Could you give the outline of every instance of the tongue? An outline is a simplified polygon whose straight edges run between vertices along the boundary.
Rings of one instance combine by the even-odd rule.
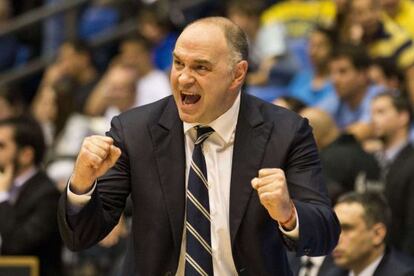
[[[184,98],[184,104],[194,104],[202,97],[199,95],[185,95]]]

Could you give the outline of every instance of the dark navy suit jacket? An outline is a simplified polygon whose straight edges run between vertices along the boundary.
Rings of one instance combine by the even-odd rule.
[[[321,174],[321,167],[317,149],[307,120],[288,110],[266,103],[251,96],[242,94],[234,144],[230,194],[230,232],[234,262],[239,273],[245,275],[291,275],[286,255],[286,248],[297,250],[298,254],[317,255],[328,254],[336,245],[340,230],[337,219],[331,208]],[[59,213],[61,232],[68,247],[74,250],[80,250],[95,244],[107,234],[117,222],[124,207],[127,196],[131,194],[133,205],[132,245],[127,257],[129,269],[134,266],[135,275],[173,275],[177,270],[184,224],[185,206],[185,155],[183,125],[171,96],[157,102],[128,111],[113,119],[111,129],[108,133],[122,151],[122,155],[115,165],[99,182],[90,202],[75,216],[68,217],[66,210],[66,194],[62,197]],[[300,237],[298,241],[289,240],[279,231],[277,222],[272,219],[260,202],[257,193],[251,188],[251,179],[256,177],[260,168],[282,168],[287,175],[288,187],[298,212]]]

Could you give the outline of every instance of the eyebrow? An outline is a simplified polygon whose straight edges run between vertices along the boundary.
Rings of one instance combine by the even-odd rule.
[[[212,63],[212,62],[205,59],[196,59],[195,58],[194,63],[207,65],[211,65]],[[181,60],[181,59],[177,54],[173,52],[173,57],[176,59]]]

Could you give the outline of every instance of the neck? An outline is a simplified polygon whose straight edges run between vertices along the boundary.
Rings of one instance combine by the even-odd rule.
[[[20,166],[17,170],[15,174],[15,177],[18,177],[23,175],[28,172],[34,168],[36,167],[32,164],[31,165],[25,166]]]
[[[377,247],[379,248],[374,249],[373,252],[364,259],[360,260],[362,261],[356,265],[355,266],[352,270],[356,276],[357,275],[358,275],[371,264],[377,259],[384,254],[385,250],[385,246],[386,245],[382,244]]]
[[[407,141],[408,132],[406,128],[402,129],[400,129],[394,132],[393,133],[391,136],[385,138],[384,141],[384,149],[387,150],[392,148],[406,141]]]
[[[353,109],[359,106],[359,105],[365,96],[367,91],[368,87],[367,85],[363,85],[359,90],[358,92],[353,94],[353,96],[348,98],[346,101],[352,109]]]

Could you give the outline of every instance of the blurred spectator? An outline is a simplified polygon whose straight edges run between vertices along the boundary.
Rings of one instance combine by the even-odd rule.
[[[319,109],[313,108],[305,108],[299,114],[308,119],[313,129],[315,140],[320,152],[320,157],[329,197],[334,204],[338,197],[344,193],[355,190],[366,191],[370,187],[378,185],[379,177],[379,169],[376,161],[374,157],[364,151],[359,143],[353,135],[340,132],[335,123],[329,114]]]
[[[228,17],[239,26],[247,35],[249,43],[249,72],[247,76],[247,85],[257,85],[259,86],[272,84],[279,87],[286,86],[298,69],[296,64],[292,56],[288,51],[285,39],[285,30],[283,25],[279,22],[272,23],[265,26],[261,26],[260,18],[263,7],[260,1],[256,2],[245,0],[234,0],[228,3],[227,12]]]
[[[38,257],[40,261],[40,275],[45,276],[62,275],[61,266],[61,242],[56,219],[56,210],[59,197],[59,193],[54,184],[40,168],[45,150],[45,145],[41,128],[33,119],[20,117],[0,120],[0,167],[2,172],[0,176],[0,219],[1,255],[33,255]]]
[[[307,38],[316,25],[329,26],[333,24],[335,13],[335,4],[330,0],[316,0],[312,1],[302,0],[288,0],[278,2],[264,11],[262,18],[263,24],[266,26],[277,22],[282,24],[285,26],[287,35],[288,48],[291,49],[301,63],[301,68],[310,68],[309,60],[306,52],[307,44]]]
[[[396,23],[402,28],[406,31],[410,33],[412,38],[414,38],[414,28],[413,30],[414,22],[414,4],[412,0],[380,0],[381,6],[384,12]]]
[[[390,242],[398,249],[408,253],[414,256],[414,211],[414,168],[414,149],[408,140],[408,134],[411,118],[411,110],[408,101],[403,97],[389,92],[385,92],[375,97],[372,102],[372,121],[376,137],[382,141],[383,145],[383,149],[376,154],[377,158],[382,169],[382,173],[384,182],[383,190],[392,210],[393,222],[389,231]]]
[[[404,72],[405,79],[407,82],[406,87],[409,94],[411,102],[414,103],[414,45],[410,35],[393,22],[382,15],[381,10],[380,1],[376,0],[352,0],[351,10],[352,18],[356,24],[360,25],[362,31],[361,34],[360,43],[367,47],[369,53],[372,58],[390,58],[395,59],[398,68]]]
[[[174,31],[171,23],[166,16],[161,15],[154,10],[149,9],[145,9],[140,12],[138,16],[138,28],[139,34],[143,35],[145,38],[153,44],[152,53],[152,60],[157,69],[168,71],[170,70],[172,63],[172,54],[178,34]]]
[[[107,74],[105,74],[96,87],[89,98],[86,105],[86,113],[93,116],[100,116],[105,115],[109,124],[112,117],[133,107],[134,107],[136,96],[136,85],[138,77],[137,71],[134,66],[122,64],[115,64],[108,70]]]
[[[82,111],[84,107],[85,102],[89,95],[91,90],[98,80],[98,74],[91,57],[91,51],[85,43],[81,41],[66,41],[59,49],[58,54],[55,62],[47,68],[40,85],[39,90],[36,95],[34,101],[41,96],[43,89],[47,89],[59,82],[66,83],[73,82],[74,88],[73,90],[75,105],[78,111]]]
[[[308,105],[312,106],[318,103],[329,95],[334,93],[334,89],[330,80],[328,62],[333,48],[332,33],[330,30],[322,27],[317,27],[311,32],[307,51],[311,62],[311,69],[304,69],[299,72],[292,81],[289,86],[289,95],[297,98],[303,101]]]
[[[171,90],[169,80],[166,73],[156,68],[152,62],[151,57],[151,46],[147,40],[138,36],[134,36],[126,39],[121,42],[119,56],[115,59],[122,63],[134,65],[137,71],[139,79],[136,86],[136,91],[137,95],[135,101],[134,106],[138,106],[150,103],[158,100],[171,94]]]
[[[361,141],[371,137],[372,133],[370,122],[370,107],[371,99],[384,88],[370,85],[368,70],[370,65],[370,61],[366,53],[362,47],[350,45],[341,45],[335,48],[330,59],[330,76],[336,93],[329,95],[316,106],[328,112],[334,119],[338,127],[342,130],[353,134],[357,139]]]
[[[296,98],[288,96],[281,96],[273,101],[272,103],[279,106],[286,108],[295,112],[298,113],[304,108],[306,107],[306,104],[300,100]]]
[[[15,90],[11,88],[3,87],[1,88],[0,89],[0,120],[8,118],[22,115],[25,109],[25,104],[19,90]]]
[[[338,244],[332,254],[335,264],[343,269],[348,271],[340,272],[339,267],[337,272],[328,275],[364,275],[387,276],[391,275],[400,276],[414,275],[414,260],[408,256],[395,251],[392,247],[387,244],[386,239],[392,219],[390,209],[385,199],[379,193],[373,193],[359,194],[354,192],[342,196],[334,208],[339,220],[342,230]]]
[[[373,60],[371,65],[369,71],[370,80],[374,83],[378,85],[382,86],[388,89],[398,91],[405,91],[404,84],[404,77],[401,71],[397,67],[394,59],[390,58],[379,58]]]

